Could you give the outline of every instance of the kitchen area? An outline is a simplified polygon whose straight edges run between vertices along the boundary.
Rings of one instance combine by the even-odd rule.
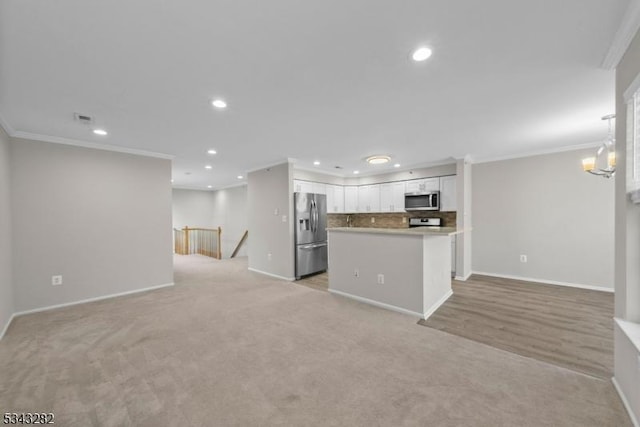
[[[435,311],[451,294],[451,279],[456,275],[456,239],[463,230],[457,226],[456,191],[457,175],[450,174],[422,178],[382,182],[360,185],[342,185],[299,179],[293,180],[295,214],[294,223],[296,242],[296,279],[313,278],[313,274],[327,271],[328,292],[389,309],[425,318]],[[310,261],[310,251],[316,252]]]

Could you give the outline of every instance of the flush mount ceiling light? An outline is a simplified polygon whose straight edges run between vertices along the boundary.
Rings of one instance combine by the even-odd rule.
[[[208,185],[207,188],[211,189],[212,187],[212,185]]]
[[[358,170],[354,170],[353,173],[353,174],[357,174],[356,175],[360,173]]]
[[[213,155],[217,154],[217,151],[214,149],[209,149],[207,152],[208,154]]]
[[[223,109],[227,107],[227,103],[224,100],[220,99],[215,99],[212,101],[212,105],[217,108],[219,109]]]
[[[94,129],[93,132],[94,134],[102,136],[105,136],[109,133],[106,130],[102,129]]]
[[[586,172],[606,178],[610,178],[615,175],[616,166],[615,140],[613,133],[611,120],[615,118],[615,114],[613,114],[602,117],[602,120],[608,120],[608,133],[606,138],[598,149],[595,156],[582,159],[583,169]]]
[[[394,164],[394,168],[399,168],[401,165],[399,163],[395,163],[397,164]]]
[[[366,162],[373,165],[376,165],[388,163],[391,159],[390,156],[384,155],[375,155],[367,158],[366,157]]]
[[[432,50],[428,48],[423,46],[415,50],[412,55],[413,60],[419,62],[423,61],[429,58],[432,54]]]
[[[238,175],[237,178],[238,179],[243,179],[243,176],[242,175]]]
[[[212,165],[207,165],[206,164],[205,169],[212,169]]]
[[[317,166],[320,165],[320,162],[318,161],[315,161],[314,160],[313,165]]]

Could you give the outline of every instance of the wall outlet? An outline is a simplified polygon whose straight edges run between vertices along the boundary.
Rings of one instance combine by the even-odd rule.
[[[521,256],[520,254],[520,261],[521,263],[525,263],[529,262],[527,260],[527,255],[522,254]]]
[[[371,223],[375,223],[375,217],[371,217]]]
[[[276,208],[274,210],[274,215],[277,215],[275,216],[279,215],[279,210],[280,209]]]
[[[355,268],[357,269],[354,269],[354,277],[359,277],[359,269]]]
[[[406,219],[407,221],[406,217],[402,217],[402,222],[403,224],[407,222]]]
[[[378,284],[384,284],[384,274],[378,274],[377,276],[377,280]]]
[[[267,256],[268,261],[271,261],[272,259],[272,254],[270,253],[268,253]]]
[[[288,216],[284,215],[282,217],[282,222],[285,223],[287,222],[287,217]]]
[[[62,275],[55,275],[51,277],[51,283],[53,286],[57,286],[62,285],[63,280],[62,279]]]

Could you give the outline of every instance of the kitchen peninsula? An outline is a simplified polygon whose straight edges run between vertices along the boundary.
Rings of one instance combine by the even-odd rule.
[[[452,294],[451,283],[451,236],[463,232],[452,227],[430,228],[425,227],[409,228],[381,228],[337,227],[328,229],[329,292],[351,298],[374,305],[424,318],[428,317]]]

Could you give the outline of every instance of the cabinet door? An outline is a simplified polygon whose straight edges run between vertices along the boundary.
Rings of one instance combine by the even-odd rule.
[[[369,212],[369,186],[357,186],[357,212]]]
[[[342,186],[334,185],[326,185],[327,205],[327,213],[340,213],[344,212],[344,192]]]
[[[369,185],[368,204],[369,212],[380,212],[381,207],[380,198],[380,184],[376,184],[372,185]]]
[[[311,193],[313,192],[313,183],[306,181],[298,180],[294,180],[294,192]]]
[[[408,193],[412,193],[423,192],[422,188],[424,187],[424,180],[418,179],[416,180],[411,180],[405,181],[405,191]]]
[[[344,212],[351,213],[358,211],[358,186],[344,186]]]
[[[337,213],[343,213],[345,210],[344,187],[340,185],[336,185],[334,186],[333,187],[334,198],[335,212]]]
[[[437,178],[429,178],[424,180],[423,185],[423,191],[429,192],[430,191],[440,191],[440,178],[436,177]]]
[[[405,190],[405,182],[396,182],[391,184],[392,186],[392,195],[391,212],[404,212],[405,210],[404,202],[405,198],[404,196]]]
[[[312,185],[312,192],[318,194],[327,194],[326,192],[327,190],[326,189],[327,185],[323,183],[319,183],[313,182]]]
[[[394,192],[393,194],[394,187],[394,183],[380,184],[380,212],[394,212]]]
[[[454,174],[453,176],[445,176],[440,178],[440,211],[456,211],[457,209],[456,203],[457,197],[456,184],[457,178]]]

